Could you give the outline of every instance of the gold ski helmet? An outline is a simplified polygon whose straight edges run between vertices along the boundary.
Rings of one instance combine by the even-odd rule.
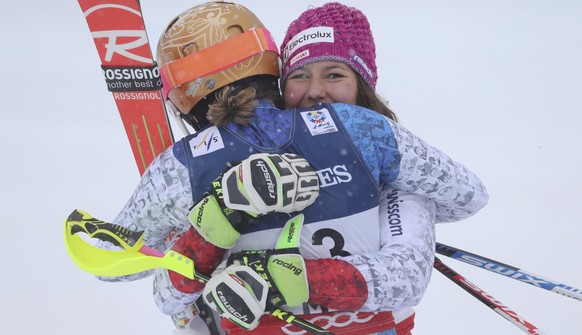
[[[173,19],[159,39],[157,50],[157,59],[164,85],[162,91],[165,99],[169,100],[182,114],[195,113],[194,108],[199,102],[210,94],[223,87],[238,80],[257,75],[279,76],[279,62],[278,49],[271,35],[261,22],[250,10],[238,4],[229,2],[209,2],[189,9]],[[206,107],[203,111],[199,111],[194,115],[195,123],[200,124],[200,118],[205,118]]]

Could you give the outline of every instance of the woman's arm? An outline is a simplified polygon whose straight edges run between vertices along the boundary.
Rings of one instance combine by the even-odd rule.
[[[470,217],[487,204],[488,200],[488,193],[482,182],[474,173],[439,150],[431,146],[405,128],[393,123],[392,124],[395,138],[398,144],[398,148],[401,155],[400,168],[398,176],[390,186],[431,199],[436,203],[436,222],[449,222],[461,220]]]
[[[378,180],[379,184],[389,185],[397,189],[431,199],[436,203],[436,222],[449,222],[464,219],[474,214],[487,204],[488,200],[487,190],[477,176],[466,167],[452,159],[444,153],[426,142],[402,126],[373,111],[361,107],[345,104],[333,104],[335,109],[351,139],[361,155],[371,174]]]
[[[310,292],[309,302],[331,308],[345,310],[378,311],[394,310],[418,305],[429,283],[434,259],[435,236],[434,231],[434,201],[390,188],[381,193],[380,216],[381,249],[377,252],[367,253],[332,259],[306,260]]]
[[[182,234],[190,225],[187,218],[192,201],[191,188],[188,175],[188,171],[175,157],[171,147],[157,157],[146,170],[134,192],[123,208],[112,223],[125,227],[132,231],[144,231],[144,240],[145,244],[160,251],[165,252],[171,244],[171,240],[176,236]],[[136,280],[151,275],[152,271],[148,271],[132,275],[116,277],[97,277],[105,281],[127,281]],[[96,246],[106,249],[116,249],[117,247],[108,242],[99,242]]]

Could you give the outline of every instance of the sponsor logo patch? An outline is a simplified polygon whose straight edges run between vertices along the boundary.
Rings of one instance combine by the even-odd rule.
[[[285,62],[295,51],[304,46],[315,43],[327,42],[328,43],[334,43],[334,31],[332,27],[320,26],[322,27],[313,27],[302,31],[292,37],[285,47],[283,51],[283,61]]]
[[[201,156],[224,148],[224,144],[219,131],[217,127],[211,127],[206,130],[200,133],[189,141],[189,144],[192,152],[192,156],[195,157]]]
[[[304,58],[308,57],[310,53],[310,52],[308,49],[301,52],[295,56],[290,60],[290,64],[291,66],[298,61],[299,61]]]
[[[370,77],[373,77],[372,71],[371,70],[364,61],[364,60],[357,55],[354,55],[353,58],[356,62],[360,64]]]
[[[315,171],[318,176],[321,188],[336,185],[342,183],[348,183],[352,181],[352,176],[345,165],[338,165],[331,167]]]
[[[301,112],[301,115],[303,119],[311,133],[312,136],[314,136],[338,131],[338,129],[330,115],[329,111],[325,108],[313,111]]]

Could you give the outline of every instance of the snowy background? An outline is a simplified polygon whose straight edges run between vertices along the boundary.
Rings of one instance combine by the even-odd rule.
[[[437,226],[437,240],[582,288],[582,205],[580,198],[582,187],[582,4],[579,0],[397,1],[343,1],[367,13],[376,38],[379,72],[378,90],[387,98],[405,126],[472,169],[485,183],[492,197],[488,206],[474,217],[463,222]],[[172,322],[153,305],[151,280],[122,284],[103,283],[76,267],[65,251],[62,235],[63,220],[75,208],[83,209],[101,219],[111,220],[126,202],[138,180],[138,173],[112,98],[102,78],[98,56],[80,9],[74,0],[58,1],[4,0],[0,14],[0,60],[4,74],[1,86],[3,121],[0,125],[1,174],[5,180],[0,195],[2,229],[0,303],[0,334],[78,334],[93,335],[114,334],[171,335]],[[581,334],[582,303],[441,256],[442,260],[546,333],[558,335]],[[427,294],[417,310],[415,335],[430,334],[521,334],[521,331],[435,271]],[[278,42],[282,40],[287,24],[310,5],[322,5],[324,1],[241,1],[261,18]],[[162,29],[177,13],[200,2],[176,0],[143,0],[142,4],[150,39],[156,43]]]

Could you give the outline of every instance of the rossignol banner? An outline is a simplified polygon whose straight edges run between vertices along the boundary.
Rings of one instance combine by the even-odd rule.
[[[108,90],[112,92],[127,134],[140,174],[142,174],[153,159],[173,142],[161,93],[162,83],[158,68],[153,59],[140,7],[138,0],[78,0],[87,22],[101,60],[103,73]]]
[[[112,92],[135,91],[152,91],[161,90],[162,84],[159,68],[155,65],[150,66],[131,67],[125,66],[102,66],[103,73],[107,84],[108,90]]]

